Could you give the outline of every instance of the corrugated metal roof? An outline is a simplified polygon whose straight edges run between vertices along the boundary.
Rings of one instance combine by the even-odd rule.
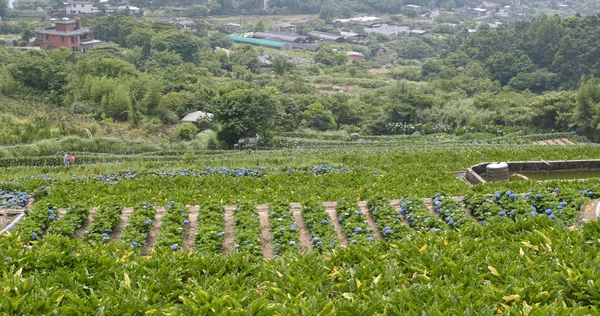
[[[288,44],[286,43],[260,39],[252,38],[248,38],[240,36],[232,35],[227,35],[227,39],[228,38],[236,42],[259,45],[274,47],[281,48]]]

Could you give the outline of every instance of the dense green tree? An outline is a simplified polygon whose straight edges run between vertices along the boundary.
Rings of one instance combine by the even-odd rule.
[[[271,66],[272,71],[276,73],[278,75],[284,75],[282,74],[293,72],[294,68],[295,70],[295,66],[293,63],[289,62],[287,57],[282,55],[275,55],[272,59],[272,68]]]
[[[239,139],[246,137],[253,137],[257,134],[264,134],[273,131],[276,123],[282,111],[278,96],[278,91],[272,87],[259,90],[251,89],[237,89],[220,95],[214,98],[210,107],[210,112],[214,114],[216,121],[222,124],[222,129],[218,134],[218,138],[228,146],[232,146],[237,143]]]
[[[326,109],[324,105],[318,102],[309,105],[307,110],[303,113],[306,126],[313,129],[320,131],[335,130],[337,125],[331,111]]]

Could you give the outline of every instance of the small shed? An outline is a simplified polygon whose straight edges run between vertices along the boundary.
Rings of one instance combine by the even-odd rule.
[[[190,113],[186,115],[183,119],[180,120],[183,122],[187,122],[194,123],[200,121],[212,121],[214,115],[211,113],[200,111],[195,111],[197,112]]]
[[[277,24],[279,32],[286,32],[295,33],[296,31],[296,25],[291,24],[287,23]]]
[[[237,43],[240,43],[261,46],[276,49],[286,50],[290,48],[289,44],[284,42],[280,42],[253,38],[249,38],[241,36],[231,35],[227,35],[226,37],[232,40]]]
[[[364,61],[364,57],[365,57],[363,53],[352,51],[350,51],[346,53],[347,56],[354,61],[360,62]]]

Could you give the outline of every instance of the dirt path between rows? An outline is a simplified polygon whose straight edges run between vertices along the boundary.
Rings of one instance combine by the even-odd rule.
[[[199,211],[199,206],[189,206],[189,218],[188,216],[189,223],[185,229],[184,238],[184,242],[183,246],[184,250],[193,251],[195,243],[195,237],[198,231],[199,225],[198,221]]]
[[[437,213],[433,207],[433,200],[430,198],[426,198],[422,199],[423,202],[430,212],[430,213],[436,217],[440,217],[438,213]]]
[[[336,209],[337,203],[335,202],[324,202],[323,205],[325,206],[325,210],[329,215],[334,225],[338,238],[340,245],[345,247],[348,246],[348,242],[345,235],[344,234],[336,213]]]
[[[131,214],[132,214],[134,209],[132,208],[123,208],[119,223],[110,235],[110,239],[111,241],[115,241],[119,239],[122,233],[126,227],[128,223],[128,219]]]
[[[235,237],[234,226],[234,214],[235,206],[226,206],[224,213],[224,230],[225,234],[222,251],[225,255],[231,253],[234,249],[234,241]]]
[[[76,230],[74,237],[76,238],[80,238],[84,237],[85,232],[87,229],[92,223],[93,218],[97,212],[99,208],[95,207],[89,210],[89,213],[87,219],[80,228]]]
[[[363,213],[367,218],[367,222],[369,226],[370,226],[374,233],[374,236],[376,239],[383,240],[383,237],[377,227],[377,225],[373,218],[368,210],[366,201],[361,201],[357,203],[359,207]]]
[[[295,226],[299,229],[300,235],[299,244],[300,242],[300,248],[302,252],[309,252],[313,250],[310,232],[302,218],[301,209],[301,205],[298,203],[290,203],[291,209],[293,213]]]
[[[269,209],[267,204],[263,204],[259,205],[255,205],[259,216],[260,229],[261,227],[260,237],[263,250],[263,257],[266,259],[273,259],[274,255],[273,247],[271,241],[271,234],[268,215],[268,209]]]
[[[160,227],[162,223],[162,218],[166,211],[164,207],[156,207],[157,211],[155,217],[152,222],[153,226],[148,235],[146,243],[142,249],[141,254],[148,254],[154,247],[156,245],[157,239],[160,233]]]

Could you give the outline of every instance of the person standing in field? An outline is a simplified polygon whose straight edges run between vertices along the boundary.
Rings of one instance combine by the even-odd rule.
[[[69,151],[64,157],[63,161],[65,166],[69,166],[71,162],[71,154]]]

